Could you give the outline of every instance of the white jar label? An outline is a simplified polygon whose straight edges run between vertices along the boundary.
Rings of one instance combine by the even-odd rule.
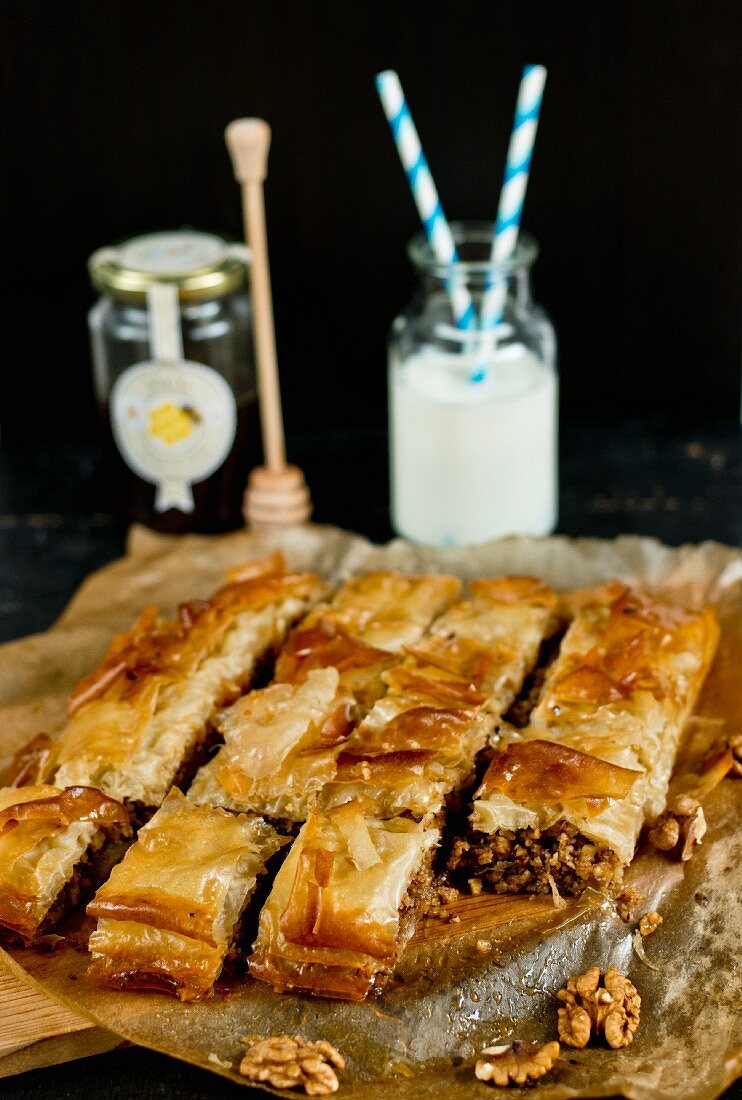
[[[195,510],[191,486],[206,479],[223,464],[233,445],[236,429],[236,404],[231,388],[217,372],[204,365],[187,361],[170,364],[147,362],[135,365],[124,371],[113,386],[110,401],[112,427],[116,443],[126,463],[137,475],[156,486],[155,510],[161,513],[173,507],[185,513]]]

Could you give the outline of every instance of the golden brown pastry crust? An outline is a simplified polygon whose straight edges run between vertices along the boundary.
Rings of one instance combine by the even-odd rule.
[[[289,637],[278,658],[274,683],[262,691],[249,694],[217,717],[217,725],[226,742],[213,759],[198,771],[190,792],[194,800],[261,814],[289,827],[305,821],[323,786],[335,776],[337,758],[352,730],[374,702],[388,690],[392,672],[404,655],[367,643],[362,637],[382,635],[386,642],[397,649],[405,639],[420,640],[436,613],[448,606],[458,594],[460,585],[448,576],[410,577],[395,573],[378,573],[354,579],[339,589],[331,603],[315,608]]]
[[[427,814],[441,814],[448,798],[472,781],[477,754],[483,748],[494,723],[511,702],[536,660],[541,642],[555,625],[556,595],[540,581],[525,577],[505,577],[472,582],[470,599],[455,606],[434,623],[431,636],[407,648],[407,657],[382,675],[389,689],[349,738],[338,759],[338,774],[320,795],[321,806],[328,807],[353,799],[361,801],[370,812],[389,817],[406,812],[418,821]]]
[[[567,602],[576,613],[547,676],[539,700],[517,742],[501,744],[473,804],[471,837],[454,845],[453,864],[499,889],[550,889],[548,877],[535,871],[536,863],[548,864],[558,888],[578,893],[581,886],[620,882],[623,867],[631,861],[641,825],[661,812],[680,735],[694,705],[713,658],[719,633],[713,607],[697,612],[675,607],[614,582]]]
[[[19,789],[0,789],[0,927],[26,943],[32,942],[42,929],[49,931],[52,910],[65,889],[71,886],[83,860],[92,847],[102,848],[107,839],[131,834],[129,816],[124,806],[96,790],[83,787],[61,789],[48,786],[27,786]]]
[[[326,813],[314,813],[303,828],[277,876],[260,918],[259,932],[249,963],[251,974],[281,990],[295,989],[335,998],[361,1000],[390,976],[404,932],[401,922],[402,912],[415,903],[415,881],[424,871],[439,837],[438,830],[406,819],[381,820],[366,816],[358,804],[347,804]]]
[[[175,788],[88,906],[87,912],[100,922],[90,941],[92,978],[114,986],[161,986],[176,989],[183,1000],[210,993],[234,938],[239,921],[267,861],[285,841],[262,820],[193,805]]]
[[[177,776],[208,735],[208,723],[214,711],[235,699],[248,685],[258,661],[283,639],[290,626],[326,589],[313,575],[277,572],[283,561],[274,555],[260,563],[251,563],[209,599],[181,605],[178,620],[162,623],[153,608],[146,609],[129,631],[115,638],[100,667],[78,685],[72,696],[69,721],[55,745],[50,766],[56,783],[83,782],[98,786],[119,798],[150,807],[159,805]]]

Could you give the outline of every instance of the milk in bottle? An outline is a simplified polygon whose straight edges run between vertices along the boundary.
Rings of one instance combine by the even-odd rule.
[[[421,234],[412,241],[409,252],[423,279],[414,305],[393,324],[389,353],[390,470],[393,526],[405,538],[437,546],[460,545],[512,534],[547,535],[557,522],[557,429],[558,390],[554,331],[544,312],[531,301],[529,269],[537,253],[535,241],[522,237],[511,260],[497,268],[487,261],[492,226],[452,224],[460,259],[450,266],[438,262]],[[507,284],[507,298],[501,322],[493,330],[460,331],[453,322],[450,287],[463,281],[477,308],[488,288],[498,279]]]

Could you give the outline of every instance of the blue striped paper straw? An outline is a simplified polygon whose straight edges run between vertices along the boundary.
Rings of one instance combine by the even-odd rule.
[[[510,259],[517,244],[533,149],[537,132],[540,109],[547,72],[542,65],[527,65],[523,71],[516,106],[514,122],[508,151],[503,184],[500,195],[497,218],[490,259],[493,264],[501,264]],[[481,312],[481,324],[484,329],[495,327],[502,321],[506,299],[507,280],[501,279],[491,283],[483,298]]]
[[[375,79],[378,93],[386,116],[426,234],[436,259],[441,264],[449,265],[458,261],[458,254],[452,234],[441,205],[440,200],[396,71],[388,70],[377,75]],[[447,286],[456,325],[461,329],[468,330],[476,327],[476,312],[473,301],[466,286],[457,280],[449,279]]]

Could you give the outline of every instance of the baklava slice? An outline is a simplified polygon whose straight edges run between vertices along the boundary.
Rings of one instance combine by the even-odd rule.
[[[383,674],[404,659],[398,648],[408,639],[420,637],[434,616],[451,604],[460,590],[459,582],[448,576],[410,577],[395,573],[375,573],[344,584],[330,603],[319,606],[291,633],[279,656],[272,686],[250,694],[217,716],[215,724],[225,742],[213,758],[200,769],[188,794],[193,800],[264,815],[286,828],[305,821],[323,786],[335,776],[337,757],[355,724],[387,687]],[[363,639],[383,640],[389,648],[384,649]]]
[[[193,802],[260,814],[286,830],[306,820],[319,792],[336,771],[336,759],[355,719],[355,698],[340,687],[340,675],[334,667],[311,670],[299,684],[278,683],[250,693],[217,716],[215,723],[225,742],[214,758],[200,769],[188,793]]]
[[[696,612],[670,605],[616,582],[590,593],[580,593],[581,606],[563,640],[557,661],[552,665],[539,702],[531,716],[531,725],[545,736],[603,756],[603,749],[628,750],[648,775],[642,806],[647,817],[656,817],[664,808],[669,780],[684,725],[691,714],[715,654],[720,632],[713,607]]]
[[[285,841],[274,829],[259,818],[228,813],[220,809],[196,806],[174,788],[97,894],[86,911],[99,920],[88,944],[92,959],[87,975],[93,980],[117,988],[153,989],[176,994],[186,1002],[210,994],[230,952],[236,948],[241,922],[267,862]]]
[[[132,835],[128,814],[123,805],[98,791],[83,787],[63,789],[47,785],[0,789],[0,931],[6,940],[28,945],[52,930],[69,911],[90,895],[124,851]]]
[[[472,582],[471,598],[451,609],[434,623],[431,636],[407,648],[407,658],[382,675],[389,689],[350,736],[338,758],[338,772],[319,797],[325,809],[350,800],[360,801],[369,812],[385,818],[407,813],[418,821],[429,813],[439,818],[472,783],[478,754],[536,662],[542,642],[557,626],[555,593],[539,581],[519,576]]]
[[[305,824],[276,877],[260,916],[258,935],[249,962],[250,973],[279,991],[296,990],[325,997],[362,1001],[371,991],[381,988],[393,970],[401,946],[413,931],[416,909],[429,899],[432,857],[439,840],[438,829],[403,818],[384,820],[366,816],[359,804],[349,803],[325,813],[314,812]]]
[[[516,738],[501,742],[473,802],[469,835],[454,842],[450,866],[497,892],[551,891],[577,895],[586,887],[619,885],[625,868],[631,861],[642,824],[662,811],[680,735],[710,666],[719,635],[714,611],[690,612],[664,604],[616,584],[583,599],[547,677],[541,699],[531,715],[531,725]]]
[[[420,639],[434,618],[450,606],[460,593],[462,583],[455,576],[434,574],[413,576],[391,571],[371,573],[351,579],[342,586],[329,606],[320,613],[353,637],[371,646],[398,653],[407,645],[414,644]]]
[[[404,655],[404,647],[420,640],[432,622],[456,600],[461,590],[461,582],[453,576],[433,574],[421,576],[410,576],[395,572],[375,572],[349,580],[341,586],[330,603],[317,606],[289,636],[279,655],[275,672],[275,681],[294,683],[304,678],[312,669],[334,667],[340,673],[342,687],[353,693],[361,710],[364,714],[387,689],[382,673],[399,662]]]
[[[280,644],[291,626],[325,591],[314,575],[285,573],[280,557],[246,566],[210,599],[181,605],[178,621],[161,623],[154,608],[144,612],[129,632],[116,638],[100,668],[80,684],[72,696],[69,720],[53,750],[53,781],[60,786],[79,784],[94,786],[138,809],[158,807],[171,787],[191,776],[211,734],[210,722],[216,711],[238,697],[251,683],[257,666]]]

